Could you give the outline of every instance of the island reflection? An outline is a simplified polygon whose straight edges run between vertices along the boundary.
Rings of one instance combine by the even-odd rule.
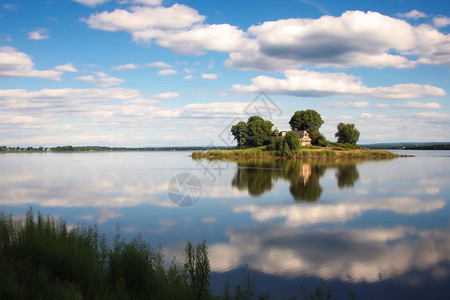
[[[323,159],[309,160],[287,159],[274,159],[252,158],[250,159],[240,159],[234,160],[237,165],[237,170],[231,182],[231,185],[241,191],[248,191],[249,194],[256,197],[268,192],[274,187],[274,183],[278,180],[284,180],[290,183],[289,189],[291,194],[296,201],[315,201],[319,199],[323,190],[320,184],[320,178],[325,174],[326,170],[332,168],[336,169],[335,176],[337,180],[337,185],[340,189],[344,188],[353,187],[360,177],[356,165],[363,160],[352,159],[338,160]]]

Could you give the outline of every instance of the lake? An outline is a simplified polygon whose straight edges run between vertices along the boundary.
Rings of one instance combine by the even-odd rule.
[[[232,161],[191,159],[190,152],[96,152],[74,153],[13,153],[0,155],[0,210],[21,219],[31,206],[35,212],[63,218],[69,225],[96,224],[101,232],[112,238],[116,224],[120,224],[121,232],[130,239],[138,233],[153,245],[162,245],[168,263],[175,257],[182,262],[185,242],[207,241],[212,272],[211,287],[215,293],[222,293],[227,281],[233,287],[241,278],[247,264],[255,271],[257,294],[269,293],[273,299],[300,295],[300,287],[305,287],[310,294],[323,280],[335,299],[347,298],[351,290],[358,299],[438,299],[450,294],[450,151],[399,151],[416,156],[385,160],[309,160],[245,159]]]

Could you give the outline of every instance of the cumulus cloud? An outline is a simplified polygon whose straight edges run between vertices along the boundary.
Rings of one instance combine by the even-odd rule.
[[[157,74],[160,76],[168,76],[178,74],[178,71],[173,69],[161,69],[163,70],[159,70]]]
[[[77,2],[81,4],[86,5],[90,7],[94,7],[98,5],[102,4],[109,1],[110,0],[71,0]]]
[[[397,16],[401,18],[409,19],[413,19],[416,20],[421,18],[425,18],[429,16],[425,13],[421,12],[417,10],[413,10],[407,13],[398,13]]]
[[[213,73],[203,73],[202,75],[201,73],[201,78],[206,79],[216,79],[218,78],[217,74]]]
[[[56,66],[54,69],[55,71],[66,72],[78,72],[78,70],[74,67],[72,63],[66,63],[68,64],[60,65]]]
[[[266,76],[257,76],[251,80],[252,84],[247,86],[239,84],[233,85],[232,90],[239,92],[245,92],[254,93],[260,91],[264,91],[271,94],[278,94],[291,95],[301,97],[316,97],[339,96],[337,95],[352,97],[360,96],[374,98],[408,99],[429,96],[443,96],[447,94],[443,89],[430,85],[408,84],[399,84],[389,87],[379,87],[371,88],[364,85],[357,77],[341,73],[329,73],[301,70],[289,70],[284,73],[286,77],[282,79]]]
[[[176,92],[166,92],[153,96],[152,98],[159,100],[167,100],[179,97],[180,95],[180,93]]]
[[[349,102],[335,101],[337,102],[333,102],[326,104],[326,106],[338,108],[365,108],[369,106],[369,102],[365,101]]]
[[[31,57],[25,53],[17,51],[14,47],[5,46],[0,48],[0,77],[27,77],[47,79],[56,80],[60,80],[63,72],[73,72],[75,68],[69,68],[69,64],[58,66],[53,69],[49,70],[37,70],[34,68],[34,64]]]
[[[392,107],[397,108],[403,108],[422,109],[438,109],[442,108],[442,105],[438,103],[434,102],[430,102],[424,103],[420,102],[408,101],[410,102],[394,104]]]
[[[434,26],[438,28],[445,27],[449,25],[450,25],[450,18],[446,17],[435,17],[434,19],[433,17],[433,22]]]
[[[413,53],[419,56],[419,62],[425,64],[450,66],[450,35],[439,32],[439,31],[431,26],[426,24],[423,24],[415,28],[415,34],[418,36],[416,49],[411,53]]]
[[[108,74],[102,72],[98,72],[94,75],[89,75],[77,77],[74,80],[81,81],[93,84],[99,87],[105,88],[119,85],[124,82],[124,80],[119,78],[109,76]]]
[[[28,38],[34,40],[38,40],[49,39],[50,37],[48,33],[48,30],[44,28],[42,28],[28,33]]]
[[[242,47],[247,42],[245,33],[236,27],[228,24],[216,24],[210,25],[201,23],[205,20],[205,16],[200,15],[196,10],[184,5],[176,4],[170,7],[149,7],[137,6],[127,9],[117,9],[111,12],[106,11],[98,14],[93,14],[85,21],[90,28],[111,31],[125,31],[131,34],[135,42],[148,43],[155,39],[158,45],[168,48],[177,53],[194,54],[201,54],[207,51],[218,51],[223,52],[236,51]]]
[[[135,6],[129,8],[129,10],[123,9],[116,9],[110,13],[106,11],[96,14],[91,14],[89,18],[85,20],[90,28],[108,31],[127,31],[133,35],[134,40],[147,42],[158,35],[163,30],[172,30],[186,28],[196,23],[204,21],[205,17],[199,15],[197,11],[185,5],[175,4],[170,7],[157,7]]]
[[[248,30],[249,34],[256,37],[257,44],[250,51],[246,49],[230,54],[227,65],[239,68],[253,68],[272,71],[279,70],[279,68],[288,65],[289,61],[296,67],[307,64],[315,64],[321,66],[335,66],[339,67],[366,66],[381,68],[390,66],[400,68],[412,67],[416,64],[403,56],[391,53],[392,49],[402,52],[410,49],[414,46],[415,38],[412,26],[405,21],[389,17],[375,12],[347,11],[338,17],[324,16],[318,19],[288,19],[266,22],[260,25],[251,26]],[[281,65],[275,59],[282,59]],[[387,36],[385,32],[391,32]]]
[[[154,6],[131,6],[125,9],[118,9],[91,14],[85,21],[90,28],[108,31],[124,31],[130,33],[134,41],[140,43],[155,43],[176,53],[201,55],[208,51],[213,51],[230,53],[225,65],[231,68],[271,71],[283,71],[309,65],[324,67],[330,66],[342,68],[361,66],[380,68],[392,67],[399,68],[411,68],[420,63],[449,65],[448,35],[441,33],[429,25],[414,26],[402,19],[387,16],[377,12],[347,11],[337,17],[325,15],[317,19],[293,18],[266,22],[252,26],[246,31],[229,24],[205,24],[205,16],[200,15],[197,10],[185,5],[176,4],[170,7]],[[398,17],[409,19],[425,17],[424,13],[412,11]],[[434,23],[437,28],[448,25],[448,17],[436,17]]]
[[[132,70],[136,69],[153,68],[151,67],[160,68],[169,68],[173,67],[171,65],[161,61],[157,61],[155,62],[143,64],[130,63],[114,66],[110,69],[115,70],[120,70],[118,71],[125,70]]]

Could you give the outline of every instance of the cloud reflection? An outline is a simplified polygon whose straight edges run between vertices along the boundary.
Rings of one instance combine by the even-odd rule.
[[[268,274],[292,277],[299,276],[315,276],[326,279],[338,278],[345,281],[360,282],[373,282],[403,275],[412,270],[429,270],[434,274],[443,278],[447,277],[449,273],[439,265],[450,260],[450,228],[445,228],[427,231],[419,231],[415,229],[406,227],[361,229],[345,229],[323,230],[308,232],[276,225],[269,225],[261,227],[234,228],[228,231],[229,242],[225,243],[212,245],[209,250],[212,270],[216,272],[225,272],[246,263],[251,264],[253,268]]]
[[[423,200],[411,197],[389,197],[391,198],[370,199],[366,199],[358,201],[348,201],[337,203],[326,203],[319,205],[292,205],[264,204],[256,203],[234,206],[233,211],[237,213],[249,212],[254,220],[264,222],[280,218],[285,219],[285,225],[292,226],[301,226],[320,223],[333,223],[346,222],[362,215],[364,212],[376,210],[392,211],[401,214],[415,214],[433,211],[443,208],[447,203],[442,199],[430,200]]]

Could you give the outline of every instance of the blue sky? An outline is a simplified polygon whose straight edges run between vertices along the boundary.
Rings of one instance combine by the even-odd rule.
[[[228,134],[229,125],[248,118],[254,112],[271,120],[280,131],[289,129],[288,121],[296,110],[316,109],[326,121],[320,131],[332,142],[338,122],[354,123],[361,133],[360,143],[424,141],[450,141],[450,109],[448,103],[450,88],[450,8],[445,1],[326,1],[320,0],[234,1],[89,0],[17,1],[11,0],[0,3],[0,144],[10,146],[94,145],[123,146],[142,146],[227,145],[233,143]]]

